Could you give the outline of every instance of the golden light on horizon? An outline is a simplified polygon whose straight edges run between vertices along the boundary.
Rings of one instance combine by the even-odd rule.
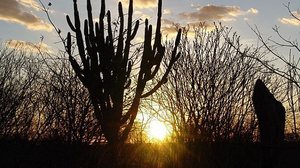
[[[149,129],[147,133],[150,141],[156,141],[160,142],[165,140],[168,136],[169,135],[169,131],[167,127],[164,123],[159,121],[156,119],[152,120],[149,124]]]

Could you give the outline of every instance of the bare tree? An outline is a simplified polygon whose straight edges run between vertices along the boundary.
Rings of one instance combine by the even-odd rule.
[[[95,117],[92,110],[92,106],[87,92],[75,74],[70,64],[68,59],[65,59],[65,55],[56,55],[43,52],[38,53],[29,51],[21,46],[17,46],[13,49],[3,45],[0,49],[0,134],[0,138],[20,138],[27,140],[39,141],[52,139],[59,140],[70,143],[77,142],[85,142],[90,143],[99,141],[101,138],[101,130]]]
[[[40,76],[38,81],[40,86],[39,91],[36,96],[39,98],[39,110],[35,113],[36,121],[34,124],[36,132],[36,139],[54,139],[64,141],[69,143],[78,142],[85,142],[90,143],[98,140],[101,136],[101,131],[92,112],[92,106],[87,93],[76,76],[67,59],[65,59],[63,54],[58,56],[52,55],[46,55],[43,61],[42,67],[44,76]]]
[[[12,49],[1,45],[0,52],[0,137],[16,135],[22,136],[26,139],[28,135],[31,128],[31,123],[33,118],[33,114],[29,111],[21,110],[26,108],[30,108],[29,104],[30,104],[33,97],[33,86],[38,74],[38,69],[36,65],[36,60],[33,56],[32,57],[33,53],[27,52],[22,50],[21,46],[16,46],[16,49]]]
[[[132,127],[137,114],[141,98],[146,97],[154,93],[161,85],[165,83],[168,75],[175,61],[179,58],[180,54],[177,54],[177,49],[180,39],[181,31],[178,33],[171,57],[165,72],[162,76],[158,83],[154,85],[152,89],[144,91],[148,82],[155,77],[160,68],[161,62],[165,54],[165,48],[161,43],[161,30],[162,0],[158,1],[158,15],[154,40],[154,44],[152,44],[152,27],[146,19],[145,24],[145,31],[143,47],[143,52],[139,58],[140,62],[137,71],[138,75],[135,86],[133,97],[128,109],[124,109],[124,98],[128,91],[132,91],[131,86],[131,82],[133,78],[131,72],[133,64],[130,54],[131,43],[137,32],[139,25],[139,21],[136,21],[134,28],[132,25],[133,5],[133,1],[130,0],[127,17],[127,29],[124,28],[124,15],[121,2],[118,7],[119,15],[119,23],[118,36],[112,29],[111,13],[105,10],[105,0],[101,0],[101,9],[99,18],[99,22],[94,23],[94,19],[92,15],[92,9],[90,0],[87,1],[88,18],[84,22],[84,30],[82,34],[78,8],[76,0],[74,0],[74,25],[67,15],[67,20],[70,27],[76,36],[76,45],[79,53],[80,61],[73,55],[72,50],[71,33],[68,33],[66,50],[69,55],[69,59],[76,74],[88,91],[94,108],[95,113],[103,131],[105,136],[109,143],[114,144],[125,141]],[[105,16],[107,20],[105,23]]]
[[[267,76],[261,72],[265,70],[261,65],[256,64],[256,61],[245,56],[250,55],[256,58],[261,58],[263,54],[257,49],[252,49],[247,47],[243,47],[240,43],[239,37],[228,28],[217,24],[212,32],[204,27],[195,27],[193,31],[194,33],[192,40],[187,36],[188,29],[184,34],[181,44],[182,56],[175,65],[169,76],[169,82],[163,86],[161,91],[155,95],[154,100],[170,113],[163,118],[171,124],[180,141],[188,142],[199,141],[215,141],[236,139],[252,141],[257,125],[253,112],[253,108],[251,102],[251,97],[254,83],[256,78],[262,78],[270,84],[273,76]],[[238,51],[243,50],[243,52]]]

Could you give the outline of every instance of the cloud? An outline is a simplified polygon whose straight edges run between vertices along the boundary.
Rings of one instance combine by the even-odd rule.
[[[157,0],[133,0],[133,3],[134,7],[139,8],[153,8],[157,7]],[[128,6],[129,2],[129,0],[121,0],[122,4]]]
[[[136,10],[135,12],[134,10],[134,15],[140,19],[144,20],[147,19],[151,18],[151,16],[150,16],[146,14],[145,14],[141,11]]]
[[[247,13],[254,14],[258,14],[259,11],[258,10],[254,8],[250,8],[247,12]]]
[[[31,30],[41,30],[50,32],[53,29],[51,25],[45,22],[32,13],[25,10],[31,9],[39,10],[37,2],[33,0],[0,0],[0,20],[16,23],[23,25],[28,29]]]
[[[179,25],[179,24],[174,22],[174,21],[167,19],[162,19],[162,34],[165,35],[172,36],[176,36]]]
[[[177,23],[171,20],[165,19],[162,20],[162,25],[163,33],[167,34],[171,34],[173,35],[177,33],[178,27],[183,27],[190,30],[188,31],[192,33],[193,33],[195,27],[196,28],[203,28],[209,31],[215,29],[215,25],[214,22],[218,22],[223,21],[223,22],[234,21],[239,17],[243,16],[245,20],[246,18],[247,20],[246,16],[258,14],[258,10],[254,8],[250,8],[247,10],[243,10],[238,6],[219,6],[215,5],[197,6],[192,4],[191,6],[197,10],[195,11],[183,12],[178,14],[179,19],[178,19]]]
[[[25,7],[34,9],[38,11],[40,10],[39,3],[34,0],[19,0],[18,2]],[[1,1],[3,0],[0,0]]]
[[[43,43],[33,43],[25,41],[19,40],[9,40],[5,42],[5,45],[9,48],[20,50],[27,52],[38,53],[42,52],[43,53],[47,52],[48,53],[52,53],[51,49],[50,48],[47,44]]]
[[[172,11],[169,9],[164,9],[163,12],[164,15],[168,15],[172,14]]]
[[[292,12],[293,15],[299,19],[293,18],[286,18],[284,17],[279,19],[279,21],[283,24],[285,24],[295,26],[300,26],[300,19],[299,21],[300,17],[300,13],[299,11],[296,11]]]
[[[235,20],[236,17],[249,14],[257,14],[258,12],[258,10],[254,8],[250,8],[249,10],[245,11],[241,10],[240,7],[236,6],[222,6],[212,5],[208,5],[206,6],[197,8],[197,11],[193,12],[184,12],[179,14],[179,15],[182,19],[186,19],[192,21],[231,21]]]

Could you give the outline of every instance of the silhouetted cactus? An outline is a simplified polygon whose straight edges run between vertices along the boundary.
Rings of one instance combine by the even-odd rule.
[[[102,0],[99,21],[94,24],[92,13],[91,0],[87,0],[88,19],[84,20],[84,34],[82,34],[79,13],[77,6],[77,0],[73,0],[74,8],[74,25],[67,15],[67,21],[71,29],[76,35],[77,46],[82,65],[73,57],[71,50],[71,33],[68,33],[66,49],[72,66],[77,75],[83,84],[89,91],[91,100],[93,104],[96,116],[109,143],[114,143],[126,140],[137,114],[141,98],[149,96],[157,90],[162,84],[166,82],[169,73],[173,65],[179,57],[181,53],[177,53],[177,48],[179,44],[181,34],[181,30],[178,32],[170,61],[165,72],[157,84],[148,92],[143,93],[147,82],[154,78],[160,67],[165,52],[165,48],[161,43],[161,31],[162,0],[158,1],[158,15],[154,41],[152,46],[152,27],[146,19],[145,24],[144,45],[135,93],[130,107],[128,111],[124,112],[123,106],[124,100],[124,90],[129,87],[131,81],[130,76],[132,67],[132,63],[129,58],[131,43],[137,33],[139,26],[139,21],[135,21],[134,28],[132,24],[133,6],[133,0],[129,2],[127,26],[126,32],[124,29],[124,16],[121,1],[118,6],[119,20],[120,18],[117,43],[113,36],[110,10],[105,11],[105,0]],[[107,33],[105,33],[105,15],[107,19]]]
[[[256,82],[254,89],[253,96],[254,97],[252,97],[256,115],[257,115],[259,124],[260,136],[261,143],[265,145],[272,146],[277,145],[283,142],[284,138],[285,116],[285,110],[281,103],[282,102],[277,101],[265,85],[259,78]]]
[[[280,145],[283,143],[284,139],[285,117],[285,109],[281,102],[277,101],[262,81],[258,79],[255,84],[254,89],[253,96],[252,98],[256,114],[258,119],[260,135],[260,141],[262,145],[262,167],[275,167],[277,166],[279,150]]]

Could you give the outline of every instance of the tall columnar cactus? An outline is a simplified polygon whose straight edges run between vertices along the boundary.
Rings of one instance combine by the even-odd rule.
[[[162,0],[158,1],[158,14],[154,42],[152,36],[152,27],[146,19],[145,26],[143,52],[141,56],[141,60],[135,93],[129,109],[125,111],[123,108],[124,100],[124,92],[130,85],[131,81],[130,76],[132,68],[132,63],[129,58],[131,43],[137,33],[139,26],[139,21],[137,20],[134,26],[132,25],[133,5],[133,1],[130,0],[129,5],[128,12],[127,29],[124,29],[124,17],[122,5],[119,1],[118,7],[119,19],[119,34],[116,40],[113,36],[111,17],[110,11],[105,11],[105,0],[101,0],[101,9],[99,18],[99,22],[94,23],[91,4],[90,0],[87,0],[87,6],[88,18],[84,22],[84,29],[82,34],[79,12],[77,6],[77,0],[73,0],[74,8],[74,25],[68,15],[67,21],[72,31],[75,32],[77,48],[80,56],[80,62],[77,61],[72,54],[71,33],[67,34],[67,44],[66,49],[69,56],[69,60],[76,74],[85,87],[88,89],[92,103],[94,107],[96,117],[99,121],[105,136],[109,143],[113,143],[122,142],[126,140],[136,117],[141,98],[147,97],[152,94],[163,84],[167,81],[167,77],[173,65],[180,56],[180,53],[177,53],[177,48],[180,42],[181,30],[178,32],[170,60],[165,72],[154,87],[145,93],[144,89],[148,81],[152,80],[156,75],[160,67],[163,58],[165,54],[165,48],[161,43],[162,39],[161,30]]]

